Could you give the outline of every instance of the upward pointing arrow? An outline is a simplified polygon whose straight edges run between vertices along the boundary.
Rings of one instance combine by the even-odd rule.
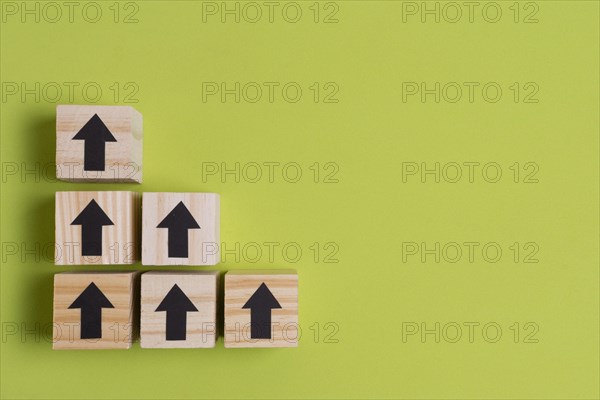
[[[96,113],[91,118],[79,131],[71,140],[84,140],[84,170],[89,171],[105,171],[105,142],[115,142],[117,141],[110,131]]]
[[[251,310],[251,339],[271,339],[271,309],[281,309],[282,307],[273,295],[264,282],[263,282],[242,308]]]
[[[164,298],[155,311],[166,311],[166,340],[186,340],[187,320],[187,312],[197,312],[198,310],[176,283]]]
[[[188,229],[200,229],[200,227],[192,215],[183,203],[184,202],[179,202],[175,207],[159,224],[157,228],[168,228],[168,257],[181,258],[188,258]]]
[[[97,286],[92,282],[77,298],[68,308],[71,309],[81,309],[80,314],[81,323],[80,336],[81,339],[98,339],[102,337],[102,308],[115,308],[112,304]]]
[[[96,202],[93,198],[90,202],[73,221],[70,225],[81,225],[82,233],[82,256],[102,256],[102,227],[105,225],[115,225]]]

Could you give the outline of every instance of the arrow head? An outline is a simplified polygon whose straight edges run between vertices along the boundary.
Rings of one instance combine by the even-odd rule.
[[[70,309],[93,308],[115,308],[112,304],[98,287],[92,282],[77,298],[68,308]]]
[[[88,140],[102,142],[117,142],[116,138],[112,134],[97,114],[94,114],[90,119],[78,132],[71,140]]]
[[[94,226],[111,225],[115,225],[93,198],[88,205],[84,208],[71,224],[72,225],[87,225]]]
[[[274,296],[264,282],[263,282],[250,298],[245,304],[242,308],[245,309],[281,309],[282,307]]]
[[[175,207],[159,224],[156,228],[170,228],[193,229],[200,229],[200,227],[196,221],[183,202],[179,202]]]
[[[183,311],[188,312],[199,311],[176,283],[168,293],[159,305],[155,311]]]

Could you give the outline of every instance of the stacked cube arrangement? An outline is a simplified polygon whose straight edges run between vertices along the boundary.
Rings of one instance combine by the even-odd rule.
[[[141,273],[117,271],[56,273],[54,280],[54,349],[128,349],[139,332],[141,348],[213,348],[219,335],[217,312],[220,272],[216,271],[178,270],[163,270]],[[123,191],[72,191],[56,193],[55,218],[55,265],[129,265],[140,261],[145,266],[215,266],[220,260],[220,197],[214,193],[142,193]],[[57,178],[73,182],[142,182],[142,115],[130,106],[57,106]],[[226,272],[224,290],[224,347],[296,347],[298,338],[298,276],[294,270],[245,270]]]

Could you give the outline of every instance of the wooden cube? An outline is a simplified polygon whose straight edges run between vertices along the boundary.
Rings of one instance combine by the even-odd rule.
[[[53,349],[126,349],[130,348],[136,330],[133,324],[134,307],[137,296],[136,278],[137,272],[67,272],[55,274],[54,279],[53,328]]]
[[[81,191],[83,192],[56,192],[55,217],[55,264],[60,265],[101,264],[132,264],[139,260],[139,194],[134,192],[116,191],[94,192]]]
[[[218,271],[153,271],[142,274],[141,282],[141,321],[140,326],[141,348],[211,348],[215,346],[217,333],[216,322],[217,289],[219,275]]]
[[[214,193],[144,193],[142,201],[142,265],[216,265],[220,260],[219,246],[220,234],[220,208],[219,195]]]
[[[242,270],[238,271],[229,271],[225,276],[225,292],[224,319],[225,323],[224,338],[224,344],[226,348],[247,347],[296,347],[298,342],[298,276],[295,270]]]
[[[142,143],[143,139],[142,120],[142,115],[130,106],[63,105],[58,105],[57,109],[56,122],[56,173],[58,179],[78,182],[83,181],[142,182]]]

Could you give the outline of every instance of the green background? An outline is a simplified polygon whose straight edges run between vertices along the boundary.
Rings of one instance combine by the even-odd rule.
[[[1,30],[1,153],[2,159],[1,396],[8,398],[599,398],[598,164],[599,8],[597,1],[545,1],[517,4],[520,13],[515,23],[513,2],[496,2],[503,14],[496,24],[483,19],[481,1],[470,23],[467,14],[452,24],[453,10],[440,2],[441,21],[404,14],[402,1],[297,2],[304,13],[296,24],[283,19],[281,1],[270,23],[266,14],[256,23],[203,15],[204,3],[191,1],[98,2],[103,17],[94,24],[81,16],[86,2],[77,3],[72,23],[63,5],[61,19],[43,2],[26,2],[30,8],[40,7],[40,20],[12,11],[25,3],[4,1]],[[51,351],[49,328],[52,321],[52,277],[55,272],[95,268],[53,266],[54,192],[61,190],[211,191],[221,193],[221,239],[232,250],[218,269],[293,267],[300,272],[300,341],[298,349],[223,349],[222,340],[211,350],[142,350],[137,343],[128,351]],[[144,115],[144,184],[77,184],[54,181],[55,104],[89,104],[131,104]],[[277,89],[272,103],[265,92],[257,103],[213,96],[203,102],[203,82],[233,83],[297,82],[303,90],[299,102],[287,102]],[[503,178],[492,184],[482,178],[480,165],[471,184],[465,174],[457,183],[416,175],[403,178],[403,162],[444,166],[467,162],[499,163]],[[434,100],[433,95],[403,99],[403,82],[459,83],[465,90],[459,101]],[[403,242],[425,243],[428,249],[454,242],[479,242],[472,263],[465,254],[455,263],[451,246],[440,258],[403,255]],[[266,166],[259,182],[252,182],[254,165],[271,162],[300,166],[302,178],[293,184],[294,168],[284,178],[279,167],[270,183]],[[207,165],[239,166],[243,176],[203,176]],[[480,248],[493,241],[504,250],[498,263],[484,260]],[[495,81],[504,91],[495,104],[482,98],[481,87]],[[434,334],[405,336],[407,328],[425,323],[428,330],[440,324],[439,343]],[[493,328],[485,338],[481,328],[488,323],[502,327],[502,337],[492,344]],[[524,183],[527,163],[537,166],[533,182]],[[463,82],[479,82],[472,103]],[[465,323],[479,323],[471,342]],[[264,242],[279,243],[270,260]],[[323,23],[324,15],[334,12],[338,23]],[[524,262],[524,256],[536,248],[535,263]],[[510,166],[517,162],[521,171],[516,183]],[[510,87],[517,81],[521,91],[517,102]],[[529,103],[523,100],[532,87],[538,90]],[[456,324],[462,327],[462,336],[453,344]],[[72,100],[68,97],[67,82],[76,84]],[[289,257],[282,256],[282,246],[292,243]],[[316,82],[320,88],[317,102],[310,87]],[[518,259],[510,248],[517,241],[521,250]],[[303,249],[300,259],[294,260],[293,246]],[[336,86],[335,102],[323,102]],[[35,94],[21,96],[22,83]],[[264,252],[254,264],[256,245]],[[96,100],[93,87],[101,87],[102,95]],[[319,22],[314,22],[314,7],[320,9]],[[56,84],[64,90],[56,100]]]

